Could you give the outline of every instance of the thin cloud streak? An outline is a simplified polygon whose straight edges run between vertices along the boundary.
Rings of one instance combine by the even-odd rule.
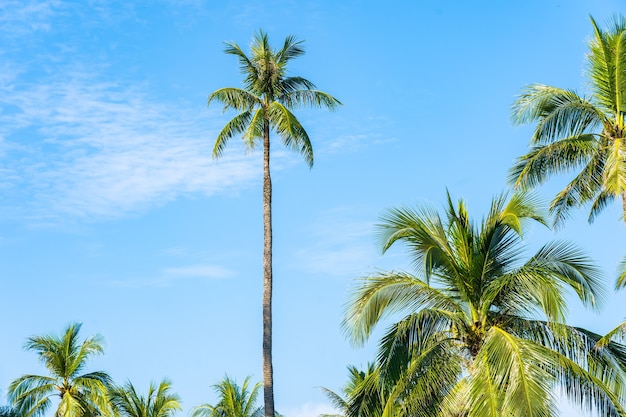
[[[205,264],[199,265],[192,265],[166,268],[157,273],[154,277],[136,277],[123,280],[106,280],[102,281],[102,285],[115,288],[135,289],[142,288],[162,288],[169,287],[182,281],[188,282],[221,279],[227,279],[236,275],[236,272],[218,265],[211,265]]]
[[[33,216],[43,218],[67,215],[82,217],[104,217],[120,215],[153,204],[162,204],[184,194],[201,193],[208,195],[245,186],[258,178],[260,171],[259,158],[251,158],[235,149],[227,151],[221,160],[212,159],[212,142],[217,130],[211,123],[210,112],[189,109],[184,105],[173,106],[154,102],[137,87],[105,82],[76,71],[67,81],[22,85],[18,88],[0,88],[0,104],[5,109],[0,115],[1,130],[0,161],[7,174],[3,178],[3,187],[29,190]],[[28,144],[12,141],[12,135],[33,128]]]

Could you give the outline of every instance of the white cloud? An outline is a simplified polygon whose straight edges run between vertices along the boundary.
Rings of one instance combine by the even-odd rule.
[[[102,81],[81,71],[66,73],[66,79],[34,84],[22,84],[18,87],[0,87],[0,134],[3,140],[0,146],[0,161],[5,171],[3,186],[29,190],[29,204],[35,211],[32,215],[39,218],[54,218],[60,215],[105,217],[119,215],[154,204],[161,204],[184,194],[199,193],[210,195],[246,186],[260,177],[260,154],[251,157],[234,146],[219,160],[212,159],[212,141],[225,118],[221,116],[212,118],[210,112],[184,104],[163,104],[153,101],[140,87]],[[279,152],[274,155],[279,168],[283,154]]]
[[[29,32],[36,31],[46,31],[50,29],[50,19],[57,13],[64,3],[58,0],[36,1],[38,0],[6,0],[0,3],[0,31],[4,32],[5,36],[10,35],[17,37]]]

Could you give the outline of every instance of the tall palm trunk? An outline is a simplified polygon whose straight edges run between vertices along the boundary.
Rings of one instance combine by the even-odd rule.
[[[272,189],[270,173],[270,136],[269,121],[266,120],[264,126],[263,149],[263,214],[264,236],[264,253],[263,266],[264,270],[263,309],[263,368],[264,390],[264,409],[265,417],[274,417],[273,373],[272,356],[272,286],[273,282],[272,277],[272,224],[271,205]]]

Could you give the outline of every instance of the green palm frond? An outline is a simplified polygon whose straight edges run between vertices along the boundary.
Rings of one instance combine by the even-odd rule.
[[[308,89],[301,89],[295,90],[295,87],[294,90],[290,90],[278,99],[280,103],[285,103],[287,108],[294,109],[310,107],[315,108],[326,108],[330,110],[336,110],[342,103],[331,95],[320,91]]]
[[[281,65],[286,65],[288,61],[303,55],[305,52],[302,46],[303,41],[298,41],[294,35],[287,36],[281,49],[281,50],[276,53],[276,58],[277,62]]]
[[[236,116],[227,123],[218,135],[213,150],[213,156],[217,158],[222,156],[229,139],[236,135],[246,131],[250,125],[250,122],[258,112],[246,111]]]
[[[621,289],[625,287],[626,287],[626,257],[624,257],[620,262],[617,269],[618,273],[618,275],[615,286],[615,289]]]
[[[512,112],[513,121],[517,124],[538,123],[530,143],[535,146],[548,144],[565,137],[573,137],[581,135],[596,127],[601,126],[604,116],[587,100],[577,95],[574,91],[562,89],[541,84],[535,84],[527,87],[522,94],[514,104]]]
[[[500,328],[493,326],[489,332],[475,362],[475,370],[477,378],[470,378],[470,407],[472,411],[471,415],[484,416],[492,416],[494,411],[499,408],[499,415],[526,416],[543,416],[548,417],[554,415],[556,408],[552,387],[552,376],[541,364],[550,362],[551,358],[535,345],[512,335]],[[490,404],[486,413],[484,407],[485,403]]]
[[[593,201],[588,218],[588,223],[593,223],[598,214],[611,203],[616,199],[615,195],[603,190],[603,191],[599,192]]]
[[[290,149],[296,151],[302,155],[310,168],[313,164],[313,151],[311,142],[307,133],[295,116],[289,109],[280,103],[276,101],[270,104],[268,111],[268,118],[276,131],[282,139],[285,146]]]
[[[391,272],[386,274],[375,275],[362,279],[361,285],[356,288],[351,299],[348,303],[348,310],[342,326],[351,341],[357,345],[361,345],[366,341],[378,322],[388,315],[400,312],[415,311],[424,308],[441,309],[459,313],[463,311],[455,301],[439,290],[429,286],[424,282],[408,274]]]
[[[534,147],[525,155],[517,159],[509,174],[509,182],[522,189],[530,189],[545,182],[549,176],[581,166],[585,166],[595,155],[597,151],[597,141],[594,135],[588,134],[563,139],[547,145]]]
[[[207,105],[210,105],[214,100],[223,104],[223,111],[234,109],[243,112],[248,111],[261,104],[261,99],[248,91],[236,88],[222,88],[212,93],[208,98]]]

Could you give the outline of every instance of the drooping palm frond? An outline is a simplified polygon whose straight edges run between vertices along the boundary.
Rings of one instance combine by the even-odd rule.
[[[344,330],[352,342],[361,346],[369,337],[377,323],[386,316],[394,313],[415,311],[424,308],[429,308],[445,310],[453,312],[462,312],[461,308],[454,300],[438,289],[431,287],[426,283],[408,274],[391,272],[390,273],[371,276],[362,280],[362,284],[355,290],[353,298],[349,302],[346,316],[342,324]]]

